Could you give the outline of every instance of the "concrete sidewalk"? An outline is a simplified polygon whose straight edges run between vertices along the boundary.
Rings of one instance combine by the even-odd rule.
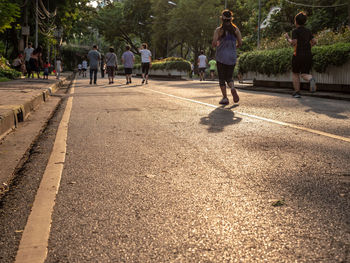
[[[62,86],[68,84],[73,80],[74,74],[71,72],[64,73],[59,81],[54,76],[50,76],[48,80],[38,79],[22,79],[0,83],[0,198],[10,187],[11,183],[14,178],[16,171],[26,160],[27,153],[30,149],[32,144],[40,133],[46,126],[47,121],[53,113],[62,98],[50,96]],[[34,111],[36,114],[29,114]]]
[[[37,79],[28,79],[22,78],[22,79],[5,82],[0,82],[0,140],[4,137],[11,131],[18,126],[18,123],[25,121],[31,111],[35,110],[39,105],[48,100],[50,94],[55,93],[58,88],[63,85],[64,81],[73,76],[73,73],[64,73],[59,81],[53,76],[49,76],[49,80]]]

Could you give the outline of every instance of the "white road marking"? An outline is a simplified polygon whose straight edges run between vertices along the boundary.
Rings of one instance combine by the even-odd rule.
[[[55,204],[55,200],[60,184],[61,177],[64,166],[66,151],[66,147],[68,127],[73,100],[73,96],[69,96],[67,103],[66,108],[59,126],[52,151],[49,160],[34,201],[32,209],[22,236],[16,258],[15,263],[39,263],[44,262],[47,256],[47,249],[51,226],[51,218],[53,210]],[[74,94],[75,79],[70,92],[70,94]]]
[[[339,140],[347,142],[350,142],[350,138],[345,137],[325,132],[313,129],[300,126],[284,122],[258,116],[250,114],[240,112],[236,111],[231,111],[242,116],[244,116],[261,120],[280,125],[300,130],[306,131],[311,133],[320,135]],[[218,106],[191,99],[186,98],[166,93],[148,88],[142,88],[156,93],[158,93],[167,96],[199,104],[214,108],[218,108]],[[228,110],[229,109],[221,108],[224,110]]]

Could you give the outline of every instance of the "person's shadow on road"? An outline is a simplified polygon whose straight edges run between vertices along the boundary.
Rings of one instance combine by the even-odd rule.
[[[233,107],[229,108],[219,107],[214,110],[206,117],[202,117],[199,124],[206,125],[209,127],[207,129],[209,133],[216,133],[221,132],[224,130],[225,126],[227,126],[239,123],[242,119],[242,118],[234,116],[234,112],[231,110]]]

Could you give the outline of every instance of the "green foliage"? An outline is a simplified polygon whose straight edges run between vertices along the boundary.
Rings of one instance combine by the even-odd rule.
[[[244,73],[251,71],[269,75],[274,74],[274,75],[286,73],[291,70],[291,59],[294,51],[290,48],[283,48],[285,49],[267,50],[247,52],[239,56],[238,65],[238,69],[240,73]],[[313,67],[316,71],[321,73],[325,71],[329,65],[340,66],[347,62],[350,58],[350,43],[335,43],[337,44],[315,47],[312,49],[313,57]]]
[[[271,50],[257,51],[247,52],[243,54],[239,57],[238,68],[238,72],[245,73],[249,71],[257,72],[269,75],[274,74],[285,73],[291,69],[291,58],[293,53],[292,49],[281,49]]]
[[[342,27],[339,31],[334,31],[330,29],[326,29],[321,31],[315,35],[315,39],[317,40],[317,44],[318,46],[327,45],[331,45],[337,43],[350,43],[350,27],[348,26],[344,26],[346,27]],[[278,37],[273,39],[269,38],[265,38],[261,40],[260,47],[260,49],[277,49],[286,48],[290,46],[286,40],[284,34],[283,34]]]
[[[20,77],[21,75],[21,73],[9,67],[6,62],[5,58],[0,58],[0,78],[3,79],[7,78],[8,79],[15,79]]]
[[[10,3],[14,1],[0,0],[0,33],[4,32],[6,29],[11,28],[11,23],[13,23],[20,15],[20,10],[19,5],[15,3]]]
[[[62,60],[63,66],[65,70],[74,70],[77,66],[78,64],[82,62],[83,58],[83,57],[87,56],[88,50],[89,52],[89,47],[85,46],[80,46],[69,45],[65,46],[62,46],[60,51]]]
[[[318,72],[325,72],[326,70],[328,65],[340,66],[347,62],[350,58],[350,43],[338,43],[333,45],[314,47],[313,50],[313,55],[314,53],[313,60],[313,68]]]
[[[349,43],[350,43],[350,27],[348,26],[344,27],[343,27],[337,32],[336,32],[330,29],[326,29],[321,31],[317,33],[315,37],[317,40],[318,45],[329,45],[340,42]]]

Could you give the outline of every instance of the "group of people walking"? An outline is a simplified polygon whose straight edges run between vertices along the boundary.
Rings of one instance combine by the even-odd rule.
[[[197,59],[200,81],[205,80],[205,70],[208,64],[210,65],[211,78],[214,79],[214,73],[217,67],[220,89],[222,94],[222,98],[219,103],[223,105],[229,104],[229,100],[227,94],[227,85],[230,89],[234,104],[239,102],[239,96],[235,87],[234,88],[233,74],[237,59],[237,49],[242,46],[242,38],[240,30],[233,22],[233,13],[228,10],[224,10],[221,15],[222,24],[215,29],[212,42],[212,47],[216,49],[215,59],[213,58],[208,62],[203,50]],[[295,17],[295,28],[292,33],[292,38],[285,34],[286,39],[294,48],[294,52],[292,60],[292,73],[294,92],[292,97],[300,98],[300,77],[309,82],[311,92],[316,92],[316,81],[310,73],[312,62],[311,47],[317,43],[309,30],[304,27],[307,17],[304,12],[300,12]],[[142,84],[148,83],[148,73],[151,66],[152,56],[145,42],[139,50],[141,55],[142,69]],[[96,84],[98,66],[101,61],[101,55],[97,50],[97,45],[87,54],[90,64],[90,84]],[[135,59],[134,55],[130,50],[130,46],[127,46],[121,58],[125,73],[126,79],[126,84],[131,83],[132,70]],[[116,55],[111,47],[105,57],[105,62],[110,85],[114,82],[115,71],[118,63]],[[87,68],[87,62],[83,61],[82,69]]]
[[[227,96],[226,83],[230,89],[233,99],[236,104],[239,100],[239,96],[234,86],[233,74],[237,59],[237,50],[242,44],[242,37],[239,29],[233,22],[233,13],[228,10],[224,10],[221,15],[222,25],[215,29],[213,38],[212,45],[216,50],[216,63],[219,80],[219,84],[222,94],[222,98],[219,103],[224,105],[229,104],[229,100]],[[292,97],[300,98],[300,77],[309,82],[310,84],[310,92],[316,92],[316,81],[310,73],[312,65],[312,58],[311,47],[316,44],[316,41],[311,32],[311,31],[304,26],[307,20],[307,16],[304,12],[300,12],[295,17],[294,22],[296,27],[292,32],[292,38],[289,37],[288,33],[285,34],[286,39],[294,48],[294,53],[292,59],[292,75],[294,92]],[[204,80],[204,72],[206,65],[208,62],[203,52],[198,59],[198,63],[200,75],[200,80]],[[212,62],[211,67],[211,74],[215,64]]]
[[[87,58],[89,60],[90,76],[90,84],[97,84],[97,73],[100,66],[102,74],[103,70],[105,65],[109,81],[109,84],[113,84],[116,71],[118,68],[118,60],[113,47],[110,47],[104,58],[102,56],[98,49],[97,45],[94,45],[92,50],[88,51]],[[132,71],[134,66],[135,58],[134,54],[131,51],[131,46],[126,46],[125,50],[121,57],[121,61],[124,67],[124,71],[126,79],[126,84],[132,83]],[[148,84],[148,80],[149,70],[151,66],[152,56],[151,52],[148,48],[148,44],[143,43],[139,51],[141,55],[142,69],[142,84]],[[81,74],[86,78],[86,73],[88,66],[88,62],[84,59],[81,64],[78,65],[79,74]]]
[[[51,70],[51,65],[47,58],[44,63],[42,58],[43,50],[41,45],[34,49],[31,42],[29,42],[27,47],[24,50],[24,54],[20,53],[16,59],[12,63],[13,68],[22,73],[22,74],[26,74],[28,78],[34,78],[34,74],[35,72],[40,80],[40,73],[43,69],[43,79],[48,79],[49,74]],[[60,79],[60,75],[62,70],[62,63],[61,59],[57,56],[56,61],[55,70],[56,74],[56,78]]]

